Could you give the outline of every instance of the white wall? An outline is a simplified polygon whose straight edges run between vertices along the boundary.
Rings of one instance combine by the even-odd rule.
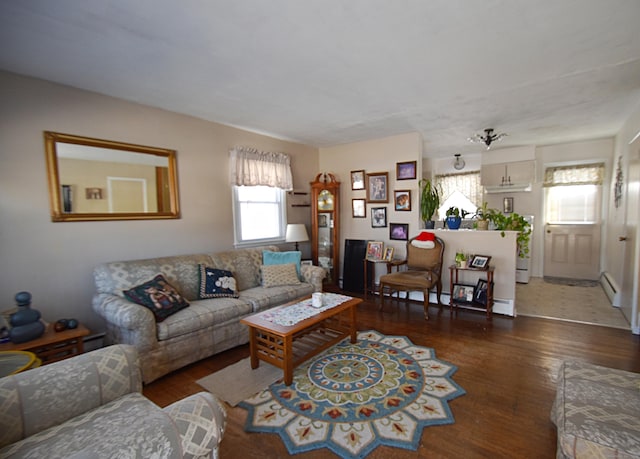
[[[406,250],[406,242],[389,240],[389,228],[371,228],[371,207],[387,207],[387,223],[409,223],[409,237],[417,234],[420,224],[418,185],[422,168],[422,137],[416,132],[384,138],[347,144],[334,147],[320,149],[320,171],[334,173],[341,184],[342,205],[340,219],[340,277],[342,277],[345,238],[383,241],[386,246],[394,247],[396,258],[404,258]],[[351,190],[350,179],[350,171],[364,169],[365,173],[388,172],[389,181],[388,186],[390,200],[388,204],[366,204],[366,218],[352,218],[351,199],[366,198],[365,190]],[[396,180],[396,162],[417,161],[417,180]],[[411,211],[395,212],[393,202],[393,190],[411,190]]]
[[[295,189],[307,190],[318,169],[318,149],[259,135],[186,116],[43,81],[0,72],[0,229],[0,310],[13,309],[15,292],[26,290],[33,294],[33,307],[39,309],[47,321],[73,317],[86,324],[94,332],[103,331],[103,322],[91,311],[91,300],[94,290],[92,268],[100,262],[224,250],[233,248],[231,192],[228,177],[228,149],[235,145],[246,145],[268,151],[281,151],[291,154]],[[182,219],[173,220],[51,223],[43,138],[45,130],[173,149],[177,150],[178,174]],[[291,218],[295,221],[308,223],[308,207]],[[307,243],[300,246],[308,253]]]

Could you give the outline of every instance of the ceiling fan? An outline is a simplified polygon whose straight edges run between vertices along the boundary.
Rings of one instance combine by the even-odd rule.
[[[474,136],[468,138],[468,141],[475,143],[483,143],[487,146],[487,150],[489,150],[492,143],[499,141],[504,137],[508,135],[506,133],[494,134],[493,135],[494,129],[488,128],[484,130],[485,134],[484,136],[479,134],[475,134]]]

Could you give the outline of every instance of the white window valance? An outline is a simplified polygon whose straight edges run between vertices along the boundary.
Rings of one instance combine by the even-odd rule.
[[[235,147],[230,150],[230,179],[232,185],[241,186],[267,186],[280,188],[287,191],[293,189],[292,176],[290,162],[290,157],[288,154],[276,152],[265,152],[246,147]]]
[[[603,184],[604,166],[602,162],[597,164],[593,164],[553,167],[546,168],[545,173],[544,187],[579,185],[599,185]]]

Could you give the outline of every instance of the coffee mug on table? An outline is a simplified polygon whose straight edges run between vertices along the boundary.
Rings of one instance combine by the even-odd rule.
[[[321,292],[316,292],[312,294],[312,306],[315,307],[322,307],[323,303],[323,293]]]

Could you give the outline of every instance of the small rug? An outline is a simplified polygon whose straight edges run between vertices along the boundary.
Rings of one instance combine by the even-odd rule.
[[[593,280],[577,279],[557,277],[544,276],[544,281],[549,283],[563,285],[571,286],[588,287],[596,287],[601,283],[597,280]]]
[[[292,385],[287,387],[281,379],[263,391],[238,405],[248,411],[245,430],[249,432],[267,432],[279,434],[291,455],[320,448],[328,448],[342,458],[363,458],[379,445],[384,445],[417,451],[423,427],[453,423],[454,419],[447,402],[466,393],[450,377],[458,370],[455,365],[436,359],[434,349],[414,345],[407,337],[382,335],[374,330],[358,333],[358,342],[352,345],[348,338],[296,368]]]
[[[201,386],[209,392],[214,394],[232,406],[236,406],[242,401],[263,390],[283,376],[282,370],[265,362],[261,362],[258,368],[254,370],[251,369],[250,358],[246,358],[238,362],[201,379],[195,382]]]

